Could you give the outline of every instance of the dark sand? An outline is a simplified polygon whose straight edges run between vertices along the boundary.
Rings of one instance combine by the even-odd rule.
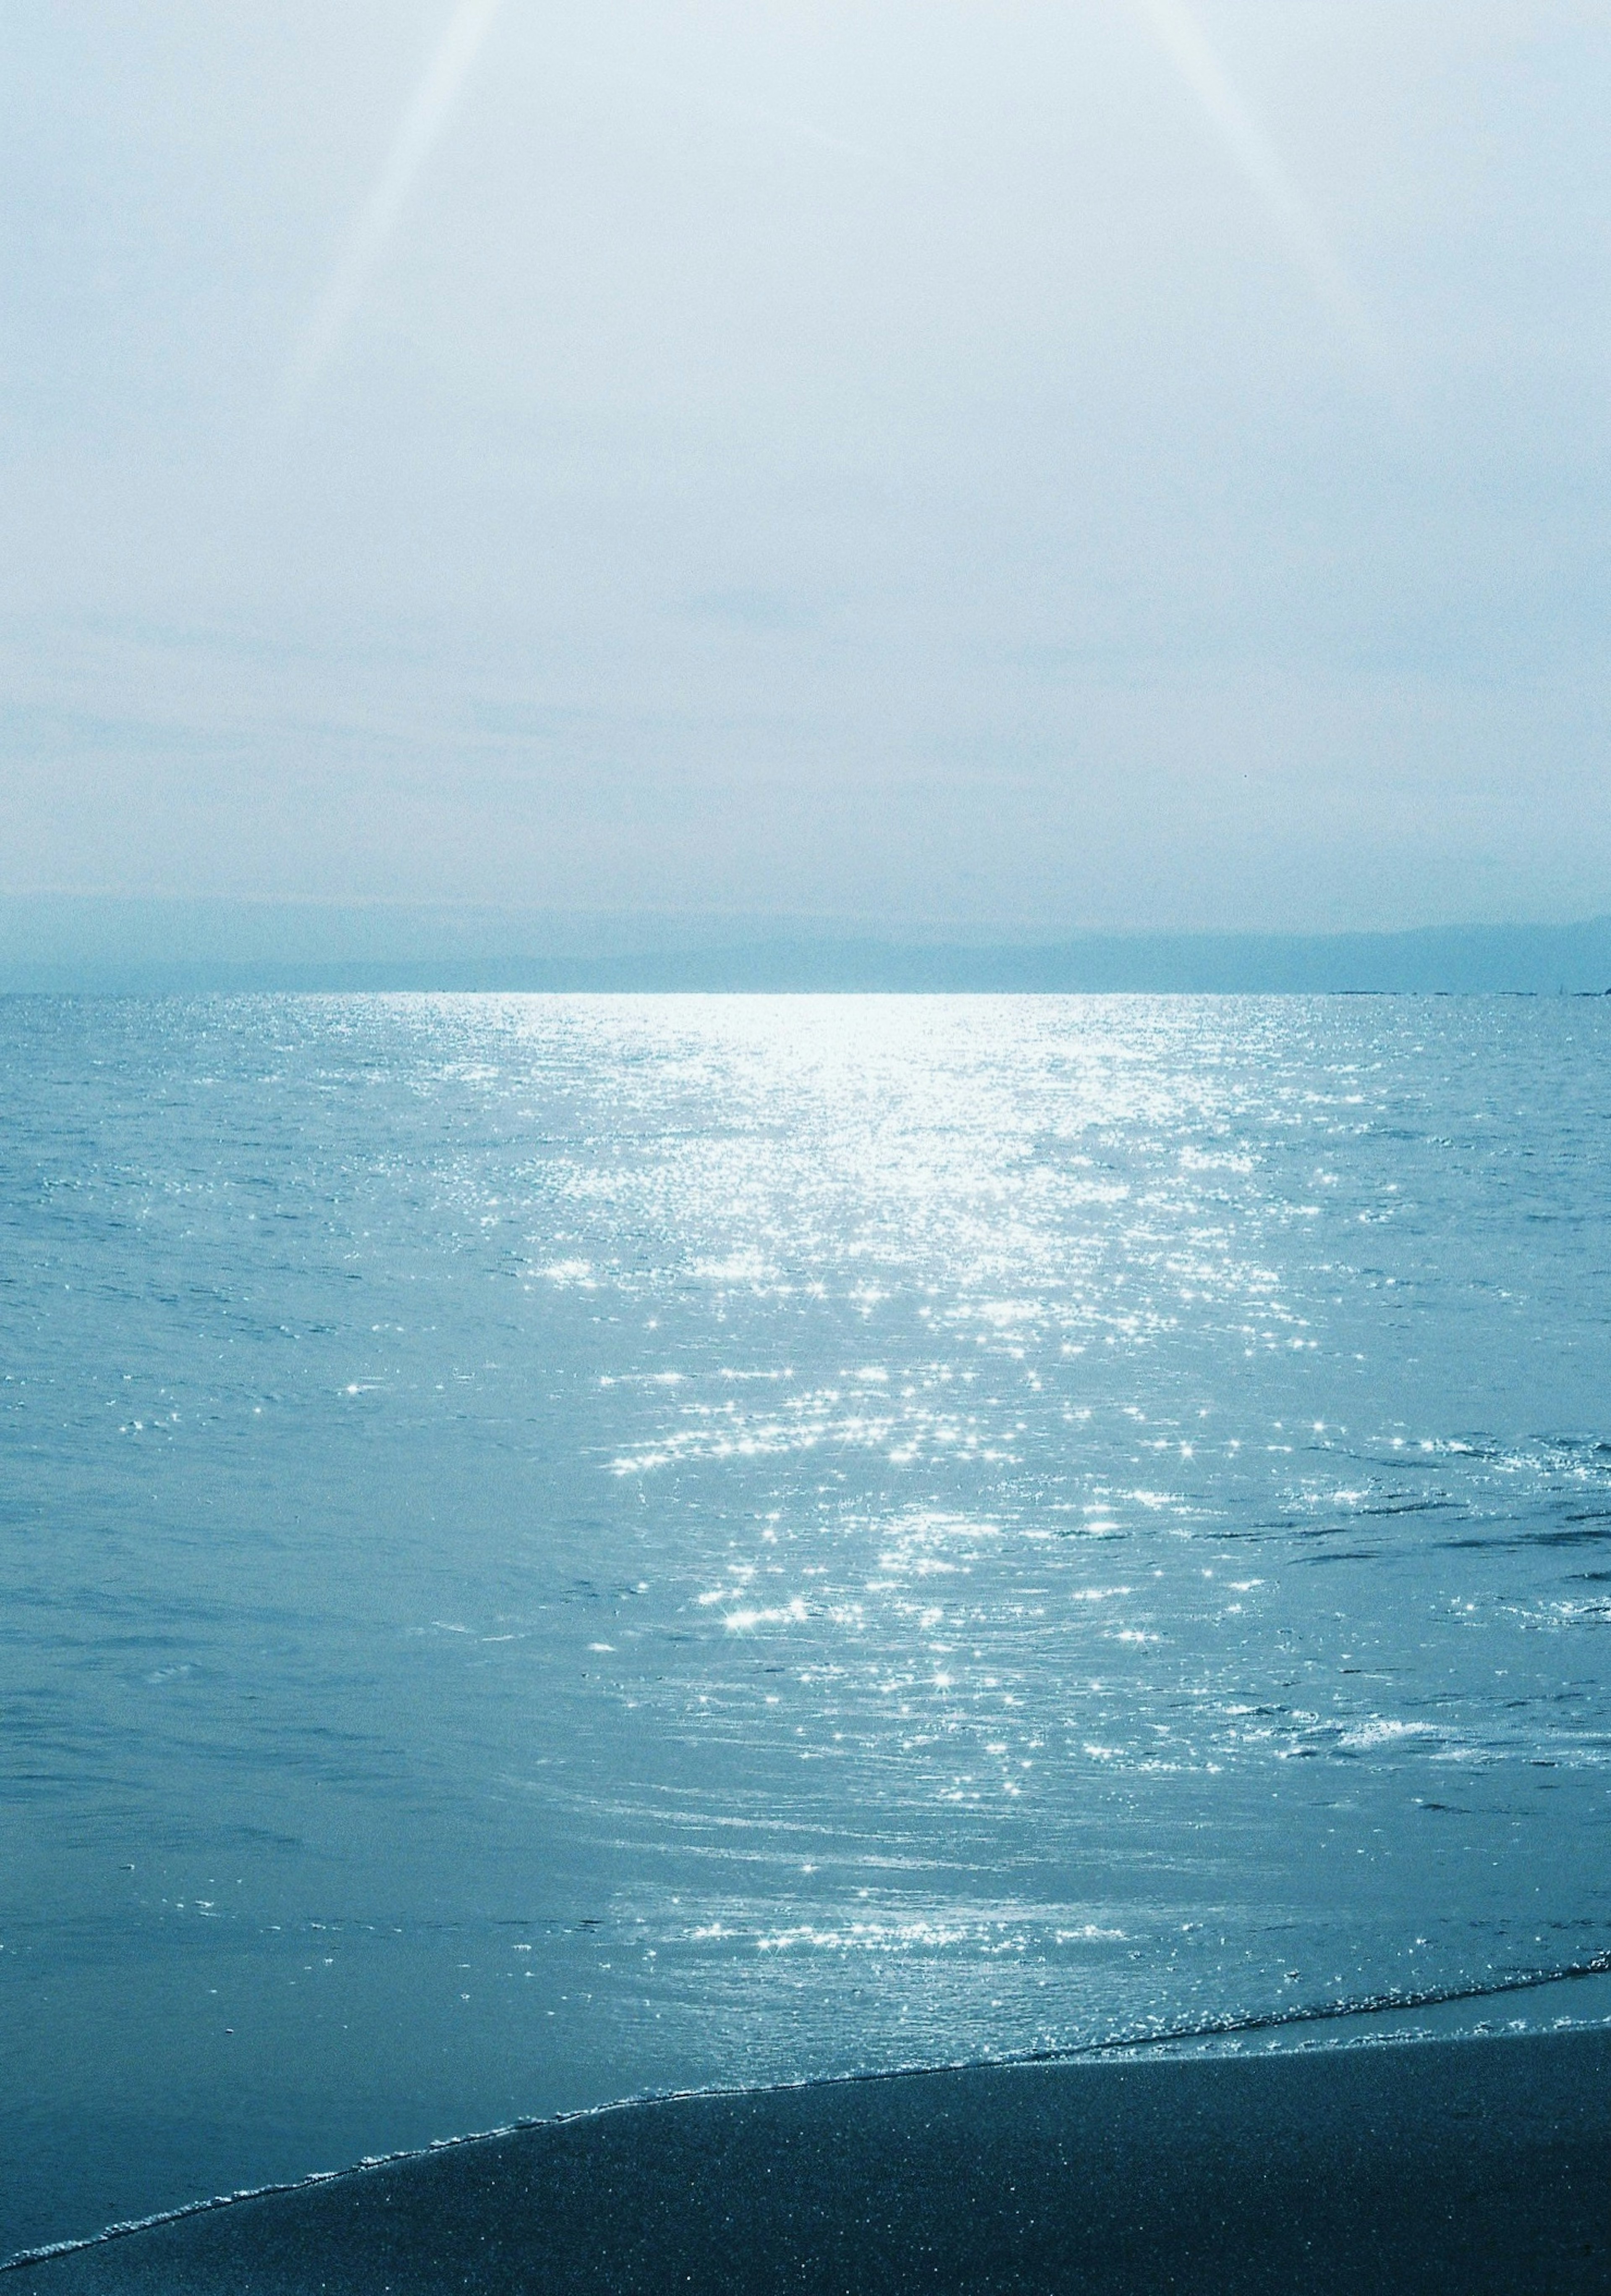
[[[1188,2061],[1134,2059],[973,2069],[643,2104],[475,2142],[213,2210],[9,2270],[2,2296],[136,2291],[157,2296],[314,2296],[314,2292],[905,2292],[908,2291],[1229,2292],[1448,2292],[1448,2296],[1552,2296],[1552,2292],[1611,2292],[1611,2032],[1599,2031]]]

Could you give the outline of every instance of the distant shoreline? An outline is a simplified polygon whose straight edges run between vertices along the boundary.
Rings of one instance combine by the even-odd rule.
[[[1611,994],[1611,916],[1571,924],[1453,926],[1380,933],[1082,932],[1039,940],[979,934],[849,931],[792,922],[561,917],[484,910],[316,908],[310,906],[95,901],[0,898],[0,992],[90,994],[326,993],[514,993],[1563,994]]]
[[[110,985],[53,981],[48,985],[0,985],[0,1000],[144,1002],[279,997],[411,996],[797,999],[1010,997],[1253,1001],[1270,999],[1494,1002],[1595,1002],[1611,998],[1611,988],[1576,988],[1333,987],[1062,987],[979,983],[955,987],[874,981],[848,984],[791,980],[767,983],[722,979],[686,980],[513,977],[456,978],[432,972],[418,977],[385,969],[354,968],[351,972],[315,968],[300,974],[253,970],[242,980],[201,972],[162,973]]]

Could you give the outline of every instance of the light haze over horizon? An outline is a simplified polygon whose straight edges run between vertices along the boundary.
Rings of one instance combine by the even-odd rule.
[[[1549,0],[1524,11],[1476,0],[1064,0],[1064,4],[623,5],[604,23],[565,0],[364,0],[224,12],[183,0],[55,11],[27,0],[6,20],[4,660],[0,892],[842,919],[847,925],[1326,930],[1584,916],[1611,909],[1607,590],[1610,9]]]

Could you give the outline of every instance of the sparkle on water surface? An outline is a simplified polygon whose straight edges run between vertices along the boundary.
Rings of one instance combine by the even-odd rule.
[[[495,2122],[638,2092],[1078,2044],[1578,1964],[1611,1947],[1611,1421],[1607,1414],[1611,1014],[1597,1002],[1523,1001],[423,997],[9,1003],[4,1009],[4,1811],[0,2003],[12,2191],[5,2244]]]

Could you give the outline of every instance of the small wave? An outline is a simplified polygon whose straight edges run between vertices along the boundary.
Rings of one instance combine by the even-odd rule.
[[[1467,1985],[1385,1992],[1237,2018],[1169,2027],[1087,2043],[940,2062],[924,2062],[765,2084],[721,2084],[699,2088],[655,2091],[574,2112],[521,2119],[415,2147],[366,2157],[341,2169],[314,2172],[301,2178],[248,2187],[117,2223],[91,2236],[32,2247],[0,2260],[0,2276],[29,2268],[53,2259],[87,2251],[144,2232],[217,2212],[242,2202],[287,2194],[530,2130],[578,2125],[650,2104],[711,2098],[753,2096],[856,2087],[921,2074],[1086,2061],[1149,2049],[1343,2020],[1505,1997],[1562,1982],[1611,1973],[1610,1948],[1582,1961]]]

